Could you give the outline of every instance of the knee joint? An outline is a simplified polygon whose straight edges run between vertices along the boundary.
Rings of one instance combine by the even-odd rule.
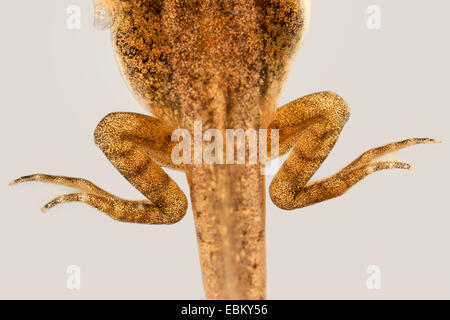
[[[97,145],[101,148],[106,143],[111,142],[111,138],[112,140],[114,135],[113,133],[117,129],[115,125],[116,122],[117,124],[117,118],[119,115],[119,113],[111,113],[107,115],[98,123],[98,124],[95,130],[94,135],[94,140],[96,144]]]
[[[330,108],[332,110],[330,116],[334,117],[334,121],[340,126],[343,126],[348,120],[350,116],[350,110],[348,105],[344,99],[336,93],[328,91],[322,92],[322,94]]]

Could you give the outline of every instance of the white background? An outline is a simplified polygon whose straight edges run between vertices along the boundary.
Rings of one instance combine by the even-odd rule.
[[[368,148],[411,137],[431,137],[445,140],[443,145],[417,146],[399,153],[399,159],[416,165],[414,172],[396,171],[377,173],[361,182],[342,197],[306,208],[288,212],[280,210],[267,200],[268,299],[334,298],[450,298],[449,217],[448,195],[449,171],[449,104],[450,44],[448,40],[450,5],[448,1],[322,0],[313,2],[310,29],[293,67],[281,99],[280,105],[309,93],[330,89],[343,96],[350,105],[352,114],[337,144],[316,176],[324,177],[340,169]],[[113,111],[145,112],[128,92],[115,63],[108,31],[102,32],[92,29],[92,1],[45,0],[7,1],[0,12],[2,113],[1,121],[2,157],[0,188],[2,207],[0,218],[0,298],[103,298],[200,299],[204,297],[191,208],[181,223],[171,226],[151,226],[119,223],[83,204],[64,204],[43,215],[39,207],[68,189],[62,187],[33,183],[10,188],[7,183],[18,176],[38,172],[83,177],[124,198],[137,199],[143,198],[115,169],[94,144],[92,136],[96,125],[103,116]],[[66,9],[71,4],[78,4],[83,12],[81,30],[70,31],[66,27]],[[66,288],[66,267],[73,264],[80,265],[82,274],[81,291],[71,291]],[[382,272],[382,289],[373,291],[366,288],[366,267],[379,264]],[[367,7],[376,3],[382,8],[382,29],[374,31],[366,28]],[[189,190],[183,173],[168,171],[187,194]]]

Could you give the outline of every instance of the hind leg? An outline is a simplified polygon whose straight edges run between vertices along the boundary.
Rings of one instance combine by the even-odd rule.
[[[344,100],[334,93],[328,92],[321,92],[303,97],[280,108],[269,128],[279,130],[280,140],[280,153],[285,153],[293,148],[292,152],[272,181],[269,191],[273,202],[282,209],[290,210],[303,207],[342,195],[352,186],[367,176],[377,171],[388,169],[411,169],[409,164],[393,161],[384,161],[376,162],[376,159],[386,154],[412,145],[424,143],[436,143],[440,141],[424,138],[401,141],[367,151],[349,165],[331,177],[317,181],[308,182],[312,176],[326,158],[337,140],[342,129],[349,117],[349,109]]]
[[[170,224],[175,223],[183,218],[187,209],[187,201],[186,197],[176,184],[162,169],[158,164],[182,170],[181,166],[174,165],[171,160],[171,151],[175,144],[171,140],[171,134],[159,120],[142,114],[126,113],[112,113],[104,118],[97,127],[95,133],[95,141],[111,162],[127,180],[143,194],[148,200],[137,201],[125,200],[108,193],[85,179],[39,174],[22,177],[11,183],[15,184],[28,181],[39,181],[64,185],[77,188],[81,192],[70,194],[62,195],[47,204],[43,209],[45,211],[56,205],[67,202],[79,201],[96,208],[118,221],[152,224]]]

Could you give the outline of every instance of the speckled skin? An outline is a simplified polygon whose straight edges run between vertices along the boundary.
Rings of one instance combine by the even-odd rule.
[[[302,0],[237,0],[193,1],[189,0],[121,1],[106,1],[111,18],[111,32],[120,68],[132,90],[143,104],[170,129],[181,127],[192,128],[194,121],[201,120],[205,129],[212,128],[256,128],[268,125],[276,109],[278,97],[290,63],[297,48],[306,23],[306,10]]]
[[[299,44],[306,25],[307,9],[301,0],[228,0],[196,1],[168,0],[138,1],[111,1],[107,4],[111,19],[111,32],[121,70],[131,89],[142,103],[159,119],[171,129],[182,127],[192,130],[194,121],[201,120],[204,130],[211,128],[222,130],[233,128],[266,128],[276,110],[278,97],[290,63]],[[226,298],[265,299],[266,275],[265,236],[265,184],[260,165],[236,165],[232,166],[194,165],[186,168],[194,211],[206,296],[213,299]]]
[[[375,162],[382,155],[411,145],[438,141],[430,139],[410,139],[370,150],[333,176],[318,181],[308,182],[332,149],[350,115],[346,102],[338,95],[327,91],[315,93],[296,100],[277,110],[278,98],[292,59],[300,43],[308,22],[309,1],[303,0],[95,0],[96,4],[105,8],[110,19],[112,39],[122,75],[137,98],[155,117],[131,113],[113,113],[106,116],[95,129],[95,141],[111,162],[128,181],[149,199],[136,201],[118,198],[84,179],[39,174],[18,178],[13,184],[28,181],[42,181],[76,187],[80,192],[60,196],[47,204],[44,211],[63,202],[76,201],[87,203],[119,221],[152,224],[171,224],[181,220],[187,209],[187,198],[173,180],[162,170],[161,166],[171,167],[186,172],[190,188],[206,297],[210,299],[266,299],[265,201],[265,182],[261,170],[265,164],[195,165],[174,165],[170,154],[176,143],[171,140],[171,132],[179,127],[193,131],[194,121],[201,121],[204,129],[279,129],[281,154],[293,151],[271,183],[270,196],[278,207],[289,210],[302,207],[339,196],[360,180],[376,171],[395,168],[410,169],[410,165],[394,161]]]

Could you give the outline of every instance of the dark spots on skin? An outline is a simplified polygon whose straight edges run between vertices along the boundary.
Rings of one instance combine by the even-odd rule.
[[[259,232],[258,235],[257,241],[259,242],[263,241],[265,237],[264,238],[265,234],[265,231],[263,230]]]
[[[260,91],[261,97],[265,97],[267,95],[269,87],[268,75],[269,71],[269,68],[266,64],[262,69],[260,73]]]
[[[326,158],[326,156],[310,156],[307,154],[308,153],[301,150],[297,149],[295,151],[295,156],[300,160],[308,162],[312,162],[316,163],[319,162],[323,162]]]
[[[149,161],[146,161],[140,165],[139,166],[135,166],[133,171],[133,175],[137,177],[139,177],[141,176],[147,171],[151,164],[151,160],[147,160]]]

